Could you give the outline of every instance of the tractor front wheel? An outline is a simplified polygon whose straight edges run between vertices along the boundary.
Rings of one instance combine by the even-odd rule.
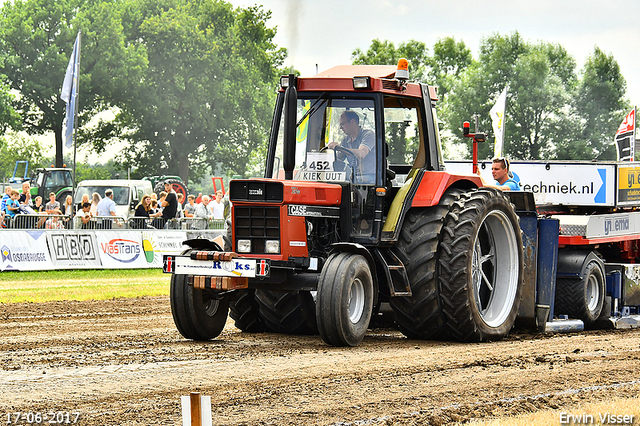
[[[317,295],[316,314],[320,335],[325,342],[334,346],[357,346],[364,338],[371,318],[373,306],[373,281],[369,264],[362,255],[351,253],[340,253],[330,256],[323,268],[320,276]]]
[[[175,274],[171,276],[170,293],[170,298],[172,315],[177,329],[185,338],[195,340],[210,340],[218,336],[222,331],[226,323],[229,307],[229,296],[219,298],[213,292],[197,289],[187,284],[186,275],[182,274]]]

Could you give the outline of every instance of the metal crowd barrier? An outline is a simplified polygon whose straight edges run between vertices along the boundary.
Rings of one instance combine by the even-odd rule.
[[[116,216],[95,216],[85,225],[78,216],[73,218],[65,215],[49,215],[43,214],[18,214],[12,219],[5,215],[3,227],[13,229],[163,229],[186,230],[225,230],[225,220],[209,220],[205,218],[187,217],[167,220],[163,218],[131,217],[127,219]]]

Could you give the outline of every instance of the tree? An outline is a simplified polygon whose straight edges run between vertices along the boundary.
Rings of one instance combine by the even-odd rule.
[[[171,0],[162,1],[131,1],[127,5],[124,20],[128,43],[136,44],[145,52],[147,64],[143,77],[133,89],[138,95],[121,105],[122,111],[117,117],[123,136],[131,142],[123,157],[124,164],[138,164],[140,173],[149,174],[167,173],[159,169],[163,161],[170,170],[176,170],[185,181],[198,178],[215,162],[223,161],[230,170],[242,175],[251,156],[259,145],[266,143],[277,80],[276,69],[283,63],[284,51],[271,43],[276,31],[265,27],[270,14],[257,7],[233,10],[231,5],[221,1],[205,0],[201,1]]]
[[[433,48],[433,55],[428,61],[431,68],[430,74],[433,78],[433,82],[438,88],[439,97],[444,98],[453,84],[455,79],[459,78],[460,74],[473,64],[473,58],[470,49],[468,49],[463,41],[457,42],[451,36],[446,38],[438,39]]]
[[[620,67],[612,55],[608,55],[596,46],[592,55],[588,57],[581,72],[581,76],[573,101],[573,113],[580,126],[572,137],[559,141],[556,155],[560,159],[580,159],[589,160],[593,159],[610,160],[616,160],[616,150],[613,140],[615,133],[623,118],[632,107],[624,100],[626,89],[626,82],[620,71]]]
[[[366,52],[356,48],[351,54],[352,63],[358,65],[397,65],[399,58],[406,58],[409,62],[410,77],[412,81],[423,82],[427,82],[428,77],[429,63],[428,50],[425,43],[414,40],[402,43],[396,48],[393,42],[374,39]]]
[[[43,150],[42,145],[37,141],[29,138],[12,135],[4,140],[0,138],[0,174],[6,178],[13,177],[16,161],[29,161],[29,170],[33,170],[37,167],[44,165],[44,158],[42,155]],[[22,174],[24,169],[20,169],[17,174]]]
[[[65,106],[59,95],[74,41],[79,30],[83,32],[81,56],[79,107],[79,122],[85,123],[118,100],[127,97],[128,81],[139,79],[138,73],[140,62],[135,47],[125,46],[122,36],[118,3],[114,0],[17,0],[5,3],[0,12],[0,40],[6,55],[4,63],[0,63],[0,73],[6,74],[11,88],[21,93],[14,103],[17,111],[21,114],[24,130],[30,134],[41,134],[47,131],[54,131],[56,143],[56,166],[62,166],[62,124],[65,112]]]
[[[571,107],[571,95],[576,88],[575,61],[562,46],[543,42],[530,43],[523,40],[519,33],[515,32],[508,36],[492,35],[481,42],[479,60],[460,74],[459,78],[452,87],[446,102],[443,115],[453,135],[452,140],[463,143],[459,129],[463,121],[470,119],[473,114],[478,114],[481,130],[488,131],[491,127],[489,111],[504,88],[508,87],[504,152],[514,159],[532,159],[553,158],[555,146],[559,140],[571,133],[571,122],[568,118]],[[493,153],[493,144],[479,145],[479,158],[490,158]]]

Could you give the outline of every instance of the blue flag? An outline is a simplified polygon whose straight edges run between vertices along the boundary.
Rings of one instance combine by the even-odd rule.
[[[68,65],[60,96],[62,100],[66,103],[66,115],[63,124],[65,144],[66,148],[71,148],[73,144],[73,136],[76,100],[78,95],[79,59],[80,41],[80,33],[79,31],[74,44],[73,51]]]

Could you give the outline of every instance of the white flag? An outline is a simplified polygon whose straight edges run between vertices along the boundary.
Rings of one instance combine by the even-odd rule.
[[[60,97],[66,104],[66,112],[63,124],[65,145],[67,148],[71,148],[73,143],[72,139],[74,127],[75,110],[78,93],[79,61],[80,32],[78,32],[71,57],[69,61],[62,88]]]
[[[490,111],[490,116],[492,120],[492,125],[495,136],[494,157],[498,158],[503,156],[504,125],[504,118],[506,103],[507,88],[505,88]]]

